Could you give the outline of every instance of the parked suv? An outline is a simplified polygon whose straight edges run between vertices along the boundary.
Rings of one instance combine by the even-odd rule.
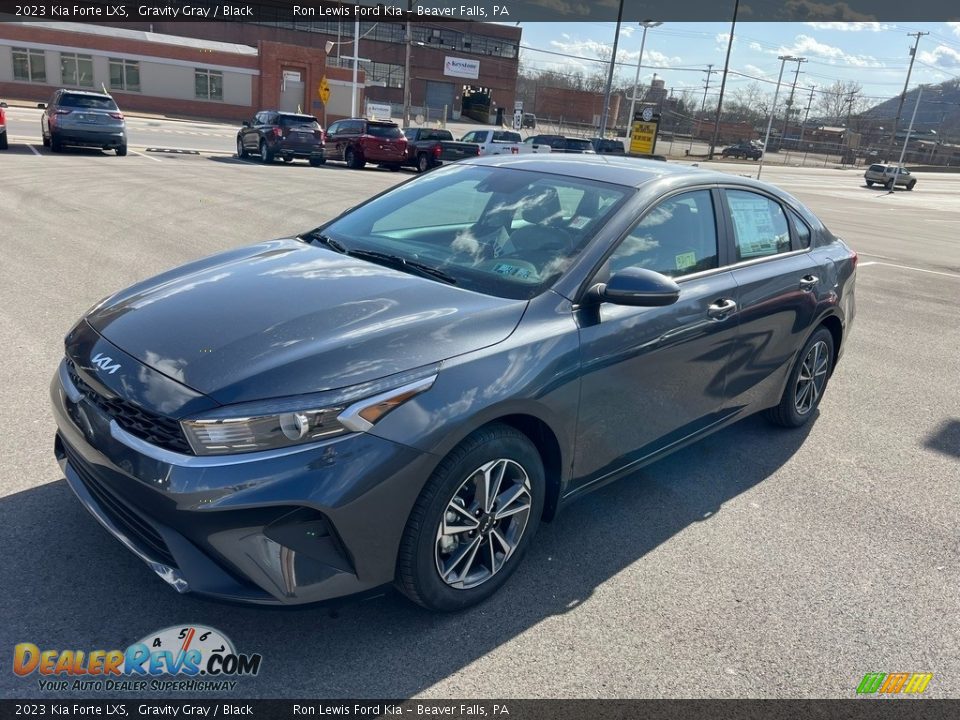
[[[760,159],[764,153],[762,149],[749,142],[745,142],[732,145],[727,147],[722,150],[721,155],[724,159],[728,157],[750,159],[755,161]]]
[[[864,175],[866,184],[869,187],[876,183],[884,186],[892,190],[895,185],[903,186],[908,190],[913,190],[917,182],[916,178],[906,169],[895,165],[883,164],[873,164],[869,166]]]
[[[43,145],[58,153],[67,145],[76,146],[99,147],[105,150],[113,149],[119,157],[127,155],[127,137],[125,120],[116,103],[110,94],[86,91],[59,89],[54,94],[49,103],[37,105],[45,111],[41,116],[41,131]]]
[[[592,147],[597,154],[608,154],[625,155],[625,149],[623,141],[616,139],[608,139],[596,137],[590,140]]]
[[[8,103],[0,102],[0,150],[7,149],[8,147],[8,141],[5,120],[5,109]]]
[[[262,162],[270,163],[280,156],[285,162],[291,162],[296,158],[307,159],[313,167],[324,163],[324,132],[316,118],[310,115],[269,110],[257,112],[252,121],[244,121],[237,137],[237,157],[244,158],[251,154],[259,157]]]
[[[325,154],[326,159],[346,162],[349,167],[360,170],[369,162],[381,165],[397,171],[406,160],[407,148],[407,141],[398,124],[390,121],[377,121],[360,118],[351,118],[332,123],[328,130]]]

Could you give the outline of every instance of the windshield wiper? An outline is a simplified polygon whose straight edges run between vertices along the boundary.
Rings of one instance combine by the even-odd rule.
[[[407,259],[401,256],[377,251],[356,249],[358,250],[348,250],[347,254],[354,257],[371,260],[402,271],[408,271],[421,276],[433,278],[452,285],[457,283],[456,278],[441,269],[413,260]]]
[[[317,230],[313,230],[299,236],[303,239],[321,244],[341,254],[350,254],[350,251],[337,240]]]

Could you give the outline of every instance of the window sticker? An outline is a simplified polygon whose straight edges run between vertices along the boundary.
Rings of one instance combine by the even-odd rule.
[[[777,208],[768,200],[760,196],[751,197],[731,194],[728,198],[741,258],[759,257],[777,253],[780,243],[784,242],[784,237],[776,232],[777,219],[773,216]]]
[[[530,270],[527,268],[519,267],[506,263],[498,263],[493,269],[494,272],[502,275],[524,279],[528,279],[531,277]]]
[[[686,252],[675,256],[675,265],[677,270],[684,270],[693,267],[697,264],[697,261],[695,252]]]
[[[579,230],[584,228],[589,222],[590,218],[583,216],[574,216],[570,221],[569,225],[571,228]]]

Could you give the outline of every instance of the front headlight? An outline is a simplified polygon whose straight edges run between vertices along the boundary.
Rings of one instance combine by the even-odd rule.
[[[219,409],[202,417],[181,421],[181,428],[196,455],[218,455],[270,450],[323,440],[352,432],[365,432],[392,410],[431,387],[436,378],[436,365],[343,390],[321,393],[315,396],[316,404],[310,402],[311,398],[289,399],[252,403]]]

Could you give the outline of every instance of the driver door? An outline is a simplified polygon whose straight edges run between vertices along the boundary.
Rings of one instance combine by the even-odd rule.
[[[738,332],[737,287],[732,272],[722,270],[726,263],[726,249],[721,241],[718,190],[699,189],[670,196],[648,211],[621,242],[590,284],[604,282],[609,275],[628,267],[643,267],[673,277],[682,289],[677,303],[664,307],[628,307],[608,303],[579,311],[580,341],[582,359],[581,398],[573,474],[580,488],[610,478],[647,457],[717,424],[724,418],[727,367]]]

